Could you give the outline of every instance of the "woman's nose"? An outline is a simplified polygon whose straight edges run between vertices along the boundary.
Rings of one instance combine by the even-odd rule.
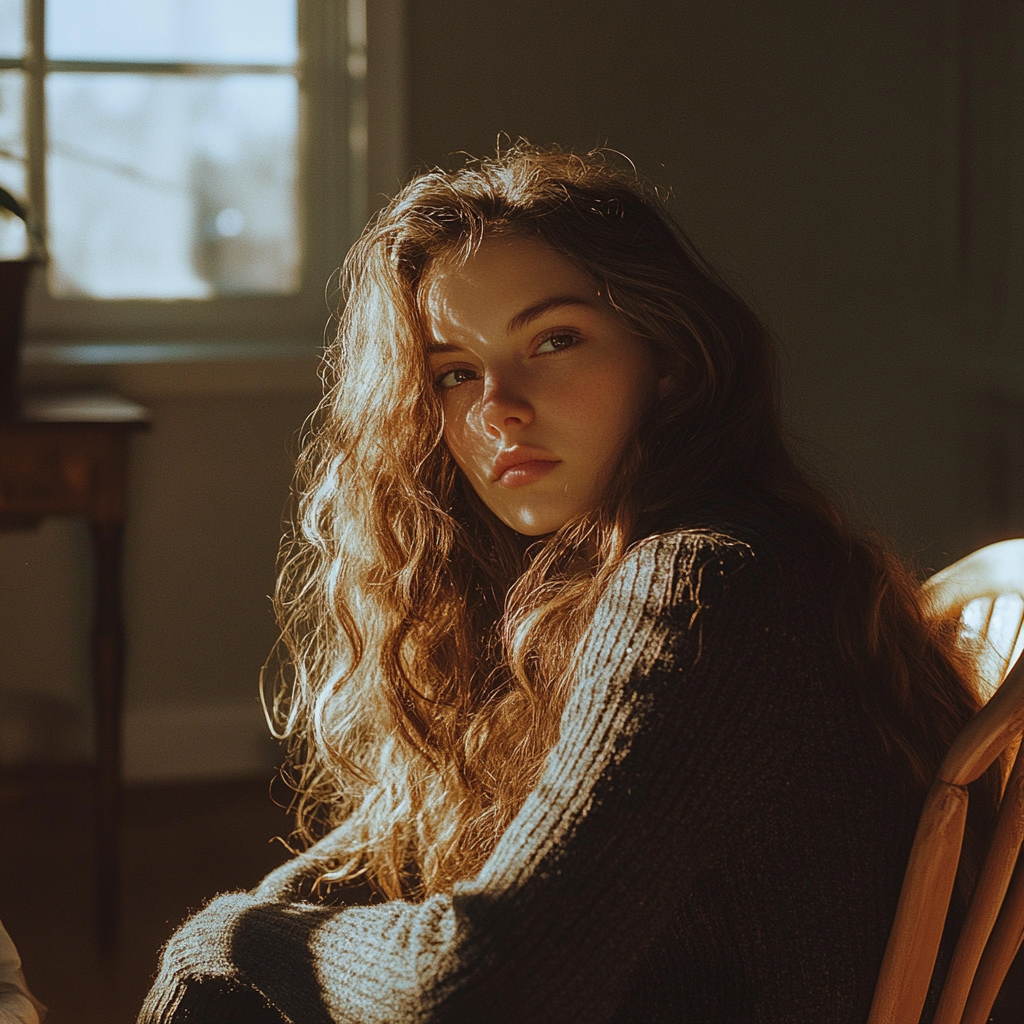
[[[481,406],[481,415],[486,431],[493,436],[502,437],[507,431],[526,426],[533,422],[535,415],[534,409],[521,383],[516,381],[509,375],[488,375],[485,379],[485,386]]]

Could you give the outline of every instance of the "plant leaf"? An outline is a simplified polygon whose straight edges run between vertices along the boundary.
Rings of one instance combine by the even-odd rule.
[[[0,208],[3,208],[27,223],[28,219],[28,215],[24,206],[9,192],[0,185]]]

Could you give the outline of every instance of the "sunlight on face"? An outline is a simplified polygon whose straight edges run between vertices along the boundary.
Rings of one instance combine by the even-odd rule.
[[[540,241],[520,238],[488,238],[464,266],[440,264],[428,273],[425,306],[431,336],[430,363],[444,412],[444,439],[455,461],[487,507],[517,532],[534,537],[551,532],[598,504],[642,411],[655,393],[655,372],[648,345],[633,335],[601,294],[597,283]]]

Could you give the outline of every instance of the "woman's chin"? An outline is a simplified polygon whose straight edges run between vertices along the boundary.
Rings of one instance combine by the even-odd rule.
[[[519,534],[530,537],[541,537],[554,533],[568,521],[569,516],[560,516],[549,513],[540,513],[529,510],[524,510],[509,514],[499,514],[499,518],[508,526]]]

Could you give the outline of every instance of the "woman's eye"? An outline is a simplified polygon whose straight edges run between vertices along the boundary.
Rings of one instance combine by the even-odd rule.
[[[563,351],[578,344],[580,339],[576,335],[568,333],[555,333],[548,336],[542,340],[535,351],[539,353],[543,353]]]
[[[476,371],[469,368],[461,367],[449,370],[435,378],[435,386],[440,389],[450,389],[468,381],[476,379]]]

